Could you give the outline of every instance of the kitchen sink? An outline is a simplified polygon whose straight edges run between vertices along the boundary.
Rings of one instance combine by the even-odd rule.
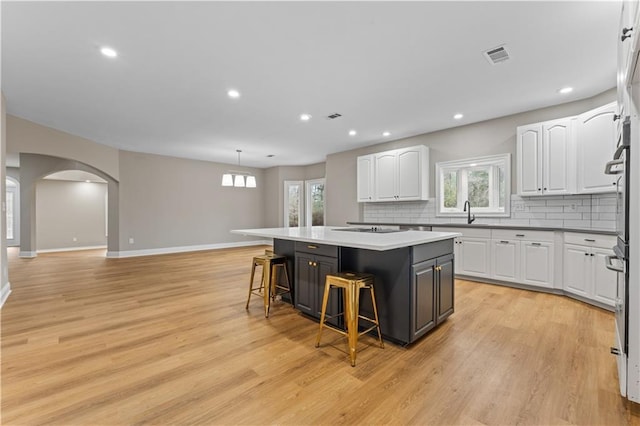
[[[336,231],[354,232],[373,233],[394,233],[407,231],[403,229],[391,229],[387,228],[369,227],[364,228],[356,227],[351,227],[349,228],[335,228],[331,230]]]

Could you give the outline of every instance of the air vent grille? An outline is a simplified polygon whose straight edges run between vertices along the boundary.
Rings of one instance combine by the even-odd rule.
[[[329,120],[332,120],[341,117],[342,115],[338,113],[333,113],[325,117]]]
[[[510,58],[509,54],[506,49],[506,46],[502,45],[488,50],[482,53],[486,59],[493,65],[506,61]]]

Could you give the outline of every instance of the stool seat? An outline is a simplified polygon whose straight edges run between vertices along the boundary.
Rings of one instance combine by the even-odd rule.
[[[271,304],[271,300],[275,300],[276,296],[286,293],[291,293],[291,286],[288,275],[287,268],[287,257],[274,254],[272,250],[266,249],[264,255],[260,255],[253,257],[248,297],[245,309],[249,308],[250,299],[252,294],[262,296],[265,310],[265,318],[268,318]],[[257,266],[262,266],[262,276],[259,287],[254,287],[255,270]],[[285,278],[286,286],[278,284],[278,270],[282,270]],[[278,294],[278,290],[283,290],[279,293]]]
[[[319,330],[316,341],[316,347],[319,347],[323,329],[327,328],[347,336],[348,340],[351,365],[355,367],[356,359],[356,349],[358,337],[376,328],[377,330],[380,347],[384,348],[379,322],[375,297],[374,286],[374,275],[366,273],[356,272],[340,272],[329,274],[326,276]],[[343,315],[346,323],[346,332],[325,323],[326,317],[326,310],[331,287],[343,288],[344,298],[344,312],[337,315]],[[369,318],[359,314],[359,301],[361,289],[369,289],[373,305],[374,319]],[[359,318],[374,324],[360,333],[358,328]]]

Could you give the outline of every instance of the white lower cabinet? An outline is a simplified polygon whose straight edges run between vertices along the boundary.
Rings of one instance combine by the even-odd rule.
[[[606,268],[606,257],[613,254],[612,248],[616,242],[614,236],[586,234],[584,233],[565,233],[564,240],[564,272],[563,277],[564,291],[588,299],[594,300],[610,307],[614,307],[616,295],[617,273]]]
[[[553,232],[539,231],[499,230],[495,228],[492,232],[492,263],[491,278],[504,281],[509,281],[541,287],[552,288],[554,280],[554,253]]]
[[[476,277],[490,277],[491,263],[490,264],[491,254],[490,243],[491,229],[439,227],[436,230],[440,232],[454,232],[461,233],[462,237],[457,237],[454,241],[454,254],[455,258],[454,265],[454,271],[456,274]]]

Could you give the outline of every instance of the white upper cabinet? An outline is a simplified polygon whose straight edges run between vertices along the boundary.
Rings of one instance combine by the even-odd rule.
[[[575,191],[575,159],[574,126],[575,121],[572,117],[517,127],[517,154],[518,194],[522,196],[552,195],[569,194]]]
[[[425,145],[382,152],[365,156],[358,157],[357,188],[359,202],[370,202],[424,200],[428,199],[428,184],[429,168],[428,149]]]
[[[372,201],[374,194],[373,190],[374,176],[374,159],[373,155],[365,155],[357,158],[357,198],[358,202],[365,202]]]
[[[614,120],[618,105],[614,102],[577,116],[577,193],[586,193],[615,192],[616,176],[604,174],[605,163],[613,157],[616,145],[616,128],[617,124]]]

